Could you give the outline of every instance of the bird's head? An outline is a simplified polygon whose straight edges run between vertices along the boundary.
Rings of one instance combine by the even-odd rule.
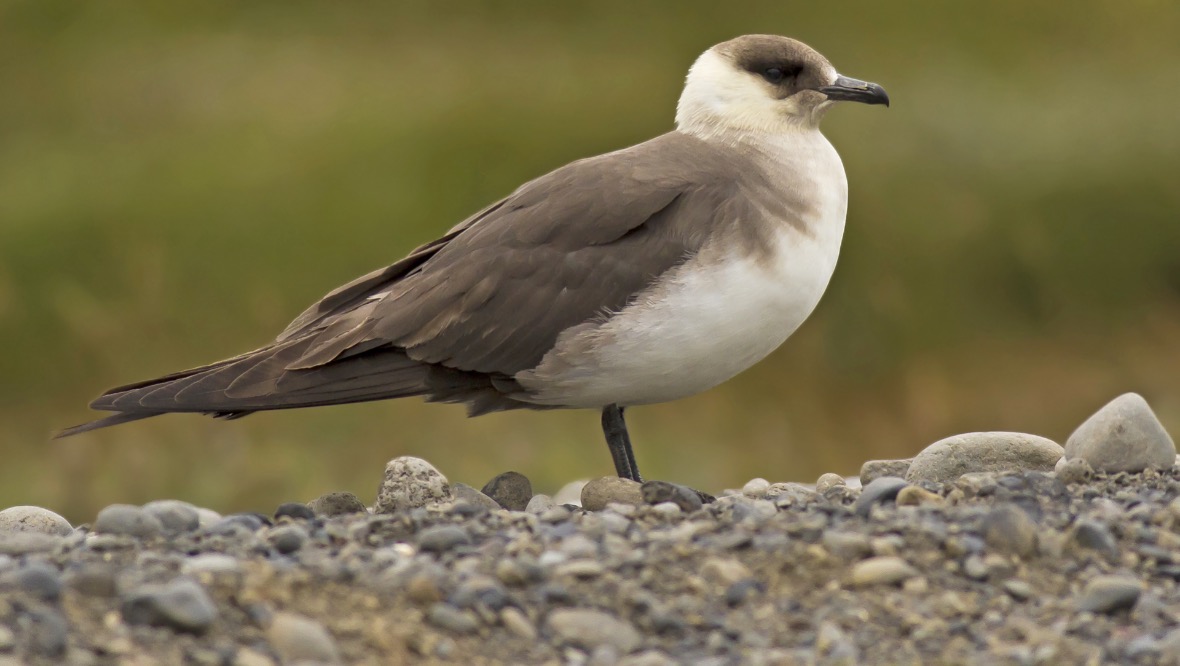
[[[676,125],[682,130],[705,134],[728,130],[778,132],[800,127],[815,128],[825,112],[836,101],[855,101],[870,104],[889,104],[889,98],[881,86],[840,75],[824,56],[801,42],[785,37],[769,35],[746,35],[719,44],[704,52],[691,67],[677,108]]]

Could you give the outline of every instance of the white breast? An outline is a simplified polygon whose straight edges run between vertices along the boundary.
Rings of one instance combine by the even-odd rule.
[[[838,155],[816,131],[827,150],[812,151],[806,159],[815,163],[801,171],[811,183],[792,182],[793,187],[805,186],[815,193],[815,219],[808,220],[807,233],[786,221],[778,221],[772,245],[761,258],[740,247],[709,246],[687,263],[670,272],[625,308],[600,326],[581,331],[571,339],[562,340],[536,369],[519,374],[516,379],[532,393],[520,398],[539,404],[592,408],[609,404],[632,405],[669,401],[707,390],[755,364],[783,343],[816,307],[834,270],[843,232],[846,208],[846,183]]]

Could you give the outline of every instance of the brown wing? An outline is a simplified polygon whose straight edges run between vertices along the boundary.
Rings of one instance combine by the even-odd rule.
[[[625,150],[575,162],[529,183],[398,262],[337,289],[299,316],[270,346],[219,363],[111,390],[92,403],[93,408],[121,413],[71,430],[67,434],[167,412],[202,412],[232,416],[257,411],[422,395],[434,400],[467,402],[473,413],[528,406],[505,396],[520,389],[510,377],[535,366],[563,330],[619,309],[651,281],[695,253],[723,221],[750,215],[737,191],[741,172],[751,167],[732,151],[721,151],[685,135],[669,134]]]

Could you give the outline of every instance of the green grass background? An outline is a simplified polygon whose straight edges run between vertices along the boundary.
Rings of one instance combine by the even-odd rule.
[[[823,471],[854,472],[866,458],[911,455],[940,436],[980,429],[1024,430],[1063,440],[1080,420],[1118,392],[1145,394],[1173,432],[1180,433],[1180,7],[1170,0],[1103,2],[593,2],[79,2],[2,0],[0,15],[0,506],[32,502],[87,521],[101,505],[174,496],[224,511],[260,509],[345,488],[371,500],[386,459],[405,454],[424,455],[453,479],[477,485],[507,468],[523,471],[545,492],[570,479],[611,472],[595,413],[508,413],[467,421],[459,407],[405,401],[261,415],[230,423],[177,415],[50,443],[49,432],[90,418],[85,402],[107,387],[228,356],[265,343],[304,307],[334,286],[398,257],[524,181],[573,159],[625,146],[668,130],[684,73],[700,50],[740,33],[765,32],[797,36],[825,53],[843,73],[883,84],[895,100],[892,109],[847,105],[830,112],[824,129],[844,158],[851,189],[848,231],[837,275],[814,317],[770,359],[721,388],[677,403],[633,409],[628,417],[645,473],[714,490],[753,478],[812,480]]]

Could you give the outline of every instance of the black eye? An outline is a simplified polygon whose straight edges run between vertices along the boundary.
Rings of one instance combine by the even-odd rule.
[[[768,68],[763,71],[762,76],[769,82],[776,84],[782,82],[786,78],[786,74],[783,69],[775,67]]]

